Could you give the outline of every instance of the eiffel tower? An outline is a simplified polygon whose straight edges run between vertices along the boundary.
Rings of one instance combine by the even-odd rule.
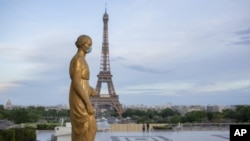
[[[110,69],[109,52],[108,33],[108,22],[109,18],[107,12],[105,7],[105,12],[103,16],[104,27],[103,30],[103,40],[102,47],[101,60],[100,71],[98,75],[97,74],[98,79],[96,87],[97,96],[91,97],[91,101],[97,108],[101,106],[107,108],[112,107],[120,117],[123,112],[123,110],[122,106],[119,101],[119,96],[116,94],[112,79],[112,75]],[[105,83],[107,84],[108,94],[101,94],[101,88],[103,83]]]

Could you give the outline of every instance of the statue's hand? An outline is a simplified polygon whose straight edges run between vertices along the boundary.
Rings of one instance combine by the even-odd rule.
[[[87,111],[89,115],[93,115],[94,113],[94,108],[91,106],[87,106]]]
[[[96,96],[97,94],[97,93],[94,88],[90,87],[89,86],[90,90],[90,96]]]

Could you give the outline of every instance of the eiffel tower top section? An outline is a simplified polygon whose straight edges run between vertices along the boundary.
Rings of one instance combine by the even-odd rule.
[[[106,83],[108,87],[108,95],[111,97],[118,97],[115,91],[115,90],[112,79],[112,75],[110,69],[109,51],[108,33],[108,21],[109,17],[108,16],[107,11],[105,8],[105,12],[103,16],[103,24],[104,22],[103,31],[103,38],[102,49],[101,58],[100,71],[98,75],[97,74],[98,80],[96,88],[97,94],[99,97],[101,93],[101,89],[102,83]]]
[[[103,16],[103,21],[104,25],[103,30],[103,37],[102,50],[101,63],[100,70],[101,72],[110,73],[110,68],[109,53],[109,49],[108,34],[108,23],[109,17],[107,13],[107,11],[105,8],[105,12]]]

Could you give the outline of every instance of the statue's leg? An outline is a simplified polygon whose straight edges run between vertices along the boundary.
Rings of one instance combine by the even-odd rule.
[[[72,141],[89,141],[87,140],[86,139],[88,135],[88,130],[89,126],[88,128],[89,123],[87,122],[83,123],[80,123],[72,124]]]
[[[91,115],[89,118],[89,127],[87,132],[86,141],[94,141],[97,129],[96,120],[95,119],[95,115]]]
[[[78,134],[72,133],[72,141],[85,141],[84,138],[84,134]]]

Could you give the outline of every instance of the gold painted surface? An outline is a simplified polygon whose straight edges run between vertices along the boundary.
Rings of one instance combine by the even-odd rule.
[[[85,57],[92,45],[92,40],[89,36],[85,35],[80,35],[75,43],[77,47],[77,52],[70,62],[69,75],[70,73],[71,82],[69,96],[70,112],[70,116],[72,127],[72,141],[94,141],[95,136],[97,129],[97,127],[94,113],[94,109],[91,103],[90,99],[90,95],[94,95],[96,94],[95,90],[91,87],[89,85],[89,79],[90,73],[88,65],[85,59]]]

